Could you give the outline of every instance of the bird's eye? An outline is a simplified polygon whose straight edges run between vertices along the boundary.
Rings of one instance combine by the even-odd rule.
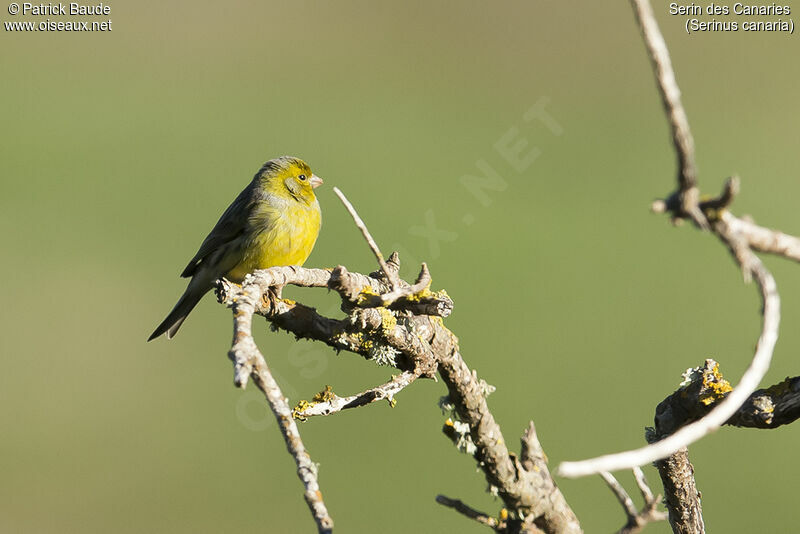
[[[306,181],[307,178],[305,174],[302,174],[298,176],[298,179],[301,181]]]

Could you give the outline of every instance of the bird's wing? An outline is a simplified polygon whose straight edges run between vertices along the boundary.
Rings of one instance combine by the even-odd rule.
[[[188,264],[181,274],[181,277],[192,277],[197,271],[201,264],[215,252],[231,244],[246,231],[249,216],[256,201],[253,194],[252,184],[243,190],[226,210],[201,245],[198,251]]]

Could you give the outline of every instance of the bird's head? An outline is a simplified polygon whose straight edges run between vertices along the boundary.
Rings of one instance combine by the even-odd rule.
[[[298,158],[289,156],[283,156],[266,162],[258,174],[262,181],[264,189],[276,194],[290,196],[301,202],[311,205],[315,200],[314,189],[322,184],[323,180],[314,174],[306,163]]]

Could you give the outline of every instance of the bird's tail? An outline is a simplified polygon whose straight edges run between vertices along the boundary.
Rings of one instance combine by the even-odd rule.
[[[188,315],[199,302],[208,290],[207,288],[201,289],[191,286],[195,285],[190,282],[189,286],[179,300],[172,310],[164,320],[155,330],[148,339],[149,342],[165,333],[170,340],[176,333]]]

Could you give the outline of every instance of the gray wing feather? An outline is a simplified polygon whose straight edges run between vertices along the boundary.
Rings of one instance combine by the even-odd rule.
[[[198,251],[188,264],[181,274],[181,277],[191,277],[197,272],[201,264],[214,252],[237,239],[245,232],[248,222],[248,217],[256,200],[253,193],[255,188],[252,182],[237,197],[226,210],[201,245]]]

